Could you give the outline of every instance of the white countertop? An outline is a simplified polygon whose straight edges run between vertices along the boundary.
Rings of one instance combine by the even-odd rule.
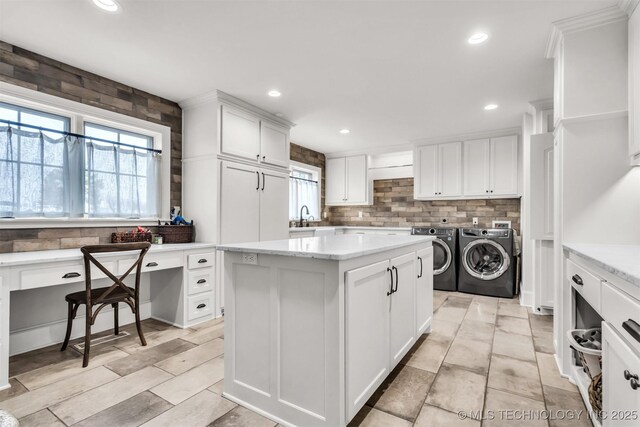
[[[254,253],[335,260],[345,260],[421,243],[433,241],[435,237],[425,236],[397,235],[364,235],[351,234],[347,235],[333,235],[317,237],[296,238],[281,240],[235,244],[216,245],[218,250],[237,252]]]
[[[591,244],[579,243],[567,243],[562,246],[570,252],[582,257],[592,262],[596,265],[628,282],[640,287],[640,245]]]
[[[299,232],[321,230],[337,229],[342,230],[348,229],[357,230],[383,230],[406,231],[411,231],[412,227],[388,227],[366,226],[312,226],[306,227],[289,227],[290,232]]]
[[[71,261],[78,260],[83,258],[82,252],[78,249],[62,249],[60,250],[50,250],[22,252],[0,254],[0,267],[30,264],[41,262],[52,262]],[[149,253],[158,253],[174,251],[200,249],[208,248],[214,249],[216,245],[209,243],[185,243],[181,244],[166,244],[160,245],[152,244]],[[111,256],[121,256],[127,252],[116,252],[112,253],[95,255],[97,258]]]

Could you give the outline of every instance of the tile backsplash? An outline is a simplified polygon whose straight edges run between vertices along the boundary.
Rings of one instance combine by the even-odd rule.
[[[440,225],[449,224],[455,227],[472,226],[473,217],[477,217],[479,222],[478,227],[491,227],[493,220],[510,220],[513,227],[520,234],[520,198],[502,199],[481,199],[425,201],[413,200],[413,178],[394,179],[374,181],[374,204],[370,206],[335,206],[329,207],[329,221],[331,225],[404,227]],[[362,211],[362,219],[358,216]]]

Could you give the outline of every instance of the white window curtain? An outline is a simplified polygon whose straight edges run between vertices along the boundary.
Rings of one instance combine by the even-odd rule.
[[[88,191],[87,212],[90,217],[110,217],[141,218],[154,217],[158,216],[157,186],[159,182],[159,156],[151,151],[143,150],[88,141],[86,145],[87,153],[87,169]]]
[[[302,206],[305,205],[309,208],[310,215],[313,216],[315,220],[320,220],[320,212],[318,204],[318,183],[308,180],[291,177],[290,182],[289,213],[290,220],[299,219]]]
[[[51,138],[39,132],[32,132],[6,127],[0,127],[0,217],[68,217],[81,216],[83,212],[83,204],[84,184],[81,179],[84,167],[82,141],[74,137]]]

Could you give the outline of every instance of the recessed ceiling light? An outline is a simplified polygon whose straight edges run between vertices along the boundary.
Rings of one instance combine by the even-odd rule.
[[[341,129],[339,132],[342,134],[349,134],[350,132],[350,130],[348,129]]]
[[[114,12],[118,11],[120,7],[118,3],[114,0],[93,0],[93,3],[97,6],[103,10],[110,12]]]
[[[486,41],[489,37],[487,33],[479,32],[474,34],[467,39],[468,43],[473,45],[480,44]]]
[[[494,110],[498,108],[498,105],[496,104],[488,104],[484,106],[484,110]]]
[[[269,91],[268,94],[271,97],[280,97],[282,95],[280,91],[274,89]]]

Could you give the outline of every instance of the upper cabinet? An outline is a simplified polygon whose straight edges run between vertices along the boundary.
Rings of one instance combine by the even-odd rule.
[[[462,144],[459,142],[422,146],[416,148],[415,155],[414,180],[415,181],[414,192],[414,198],[427,199],[445,197],[455,197],[461,195],[462,185],[462,170],[461,166],[462,154]]]
[[[415,153],[414,180],[414,198],[423,200],[445,198],[449,199],[458,198],[517,197],[519,192],[518,145],[518,135],[498,137],[416,147]]]
[[[273,166],[288,167],[289,163],[289,129],[285,127],[262,118],[257,115],[243,109],[224,104],[221,107],[220,136],[221,142],[220,146],[221,154],[242,158]]]
[[[640,165],[640,12],[638,6],[628,21],[628,74],[629,94],[628,98],[629,118],[629,154],[631,158],[631,163],[635,165]]]
[[[363,205],[370,204],[370,186],[368,178],[367,155],[358,155],[345,157],[329,158],[326,161],[326,196],[325,200],[327,205]]]

